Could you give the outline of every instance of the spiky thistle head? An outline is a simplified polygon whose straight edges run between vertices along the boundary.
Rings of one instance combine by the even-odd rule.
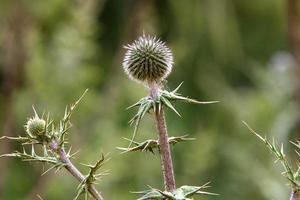
[[[45,134],[45,130],[46,122],[44,119],[39,118],[38,114],[33,117],[31,119],[30,117],[25,126],[25,128],[26,132],[31,136],[40,136]]]
[[[130,78],[137,81],[149,83],[158,82],[165,79],[170,73],[172,69],[173,65],[173,56],[171,51],[165,44],[165,43],[155,37],[143,35],[136,40],[131,44],[124,46],[127,50],[125,57],[123,61],[123,68]]]

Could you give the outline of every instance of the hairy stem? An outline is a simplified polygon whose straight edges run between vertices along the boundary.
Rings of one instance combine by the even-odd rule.
[[[290,200],[300,200],[300,191],[296,189],[292,191],[290,198]]]
[[[63,148],[58,147],[57,143],[53,143],[49,145],[51,150],[56,151],[60,159],[65,165],[65,169],[81,183],[85,180],[85,176],[78,170],[70,160],[68,156]],[[93,198],[97,200],[104,200],[104,199],[100,192],[96,189],[94,185],[89,185],[88,187],[88,191]]]
[[[173,167],[172,157],[170,147],[168,140],[168,135],[167,128],[164,111],[162,107],[161,109],[156,109],[155,114],[156,125],[158,133],[159,149],[161,160],[162,171],[164,179],[165,190],[170,191],[172,191],[176,189],[175,179]],[[151,98],[156,99],[158,99],[157,98],[159,94],[159,87],[156,85],[150,88],[150,92]]]

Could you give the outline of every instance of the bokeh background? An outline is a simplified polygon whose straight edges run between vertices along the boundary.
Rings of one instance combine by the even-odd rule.
[[[211,180],[210,192],[220,193],[220,197],[206,196],[197,198],[205,200],[277,200],[288,199],[289,190],[286,179],[280,175],[282,169],[280,165],[274,163],[274,158],[261,142],[250,133],[240,120],[245,120],[260,133],[283,143],[287,154],[294,164],[298,158],[288,140],[300,139],[299,111],[300,99],[300,74],[298,70],[300,63],[300,6],[298,0],[255,0],[249,1],[231,0],[48,0],[0,0],[0,135],[16,136],[24,134],[23,126],[33,113],[31,106],[35,105],[38,112],[49,111],[53,119],[57,121],[62,117],[65,106],[71,103],[81,95],[86,88],[90,89],[72,119],[74,125],[69,138],[74,150],[80,150],[74,162],[83,172],[88,170],[79,163],[91,163],[100,157],[101,152],[110,153],[111,160],[103,167],[110,170],[110,175],[104,177],[98,186],[106,198],[112,200],[135,199],[137,196],[128,192],[146,189],[148,185],[162,189],[162,179],[160,170],[159,157],[151,154],[139,153],[120,155],[115,147],[129,145],[122,137],[131,137],[133,130],[127,123],[135,111],[126,111],[125,108],[147,94],[147,90],[141,85],[129,80],[123,72],[121,65],[124,52],[123,45],[131,42],[144,32],[151,35],[156,35],[167,43],[174,53],[175,63],[173,72],[168,79],[168,86],[171,90],[184,80],[181,91],[184,95],[201,100],[218,100],[222,103],[211,105],[192,105],[176,103],[176,107],[183,117],[179,118],[173,112],[167,112],[167,118],[170,135],[176,136],[186,134],[196,138],[196,141],[178,144],[173,150],[177,184],[201,185]],[[24,163],[16,159],[0,158],[0,200],[33,200],[38,193],[43,199],[52,200],[72,199],[76,193],[77,182],[63,170],[55,174],[51,173],[40,176],[43,171],[41,165]],[[154,122],[150,115],[143,118],[137,141],[156,137]],[[19,147],[15,142],[0,141],[0,154],[8,153]]]

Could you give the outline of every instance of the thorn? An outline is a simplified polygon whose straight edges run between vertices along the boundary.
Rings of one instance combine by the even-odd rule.
[[[39,118],[39,117],[33,104],[32,107],[32,108],[34,112],[35,116]]]
[[[260,139],[265,142],[267,140],[265,139],[251,128],[245,121],[242,121],[242,122],[250,131],[251,132],[254,134]]]
[[[177,92],[184,82],[182,82],[171,92],[175,94]]]

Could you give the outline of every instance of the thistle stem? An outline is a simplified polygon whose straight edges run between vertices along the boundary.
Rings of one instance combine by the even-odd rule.
[[[163,173],[165,189],[167,191],[174,191],[176,188],[175,178],[174,174],[172,158],[170,147],[168,140],[168,135],[167,128],[164,111],[163,108],[161,108],[155,110],[155,116],[156,124],[158,135],[159,147],[159,151],[161,159],[162,173]],[[156,99],[158,98],[159,92],[159,86],[158,88],[156,84],[154,87],[150,87],[150,94],[151,98]]]
[[[292,191],[290,198],[290,200],[300,200],[300,191],[296,189]]]
[[[65,151],[64,148],[59,147],[56,142],[52,142],[49,146],[51,150],[55,151],[58,155],[60,160],[65,164],[65,169],[81,183],[84,182],[85,178],[85,177],[75,166],[71,161],[69,158],[69,157]],[[96,200],[104,200],[104,199],[100,192],[96,189],[94,185],[89,185],[88,187],[88,191],[92,197]]]

